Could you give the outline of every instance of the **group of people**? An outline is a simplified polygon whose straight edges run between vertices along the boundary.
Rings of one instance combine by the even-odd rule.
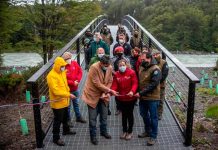
[[[98,114],[99,114],[100,130],[100,135],[108,139],[112,138],[108,131],[107,120],[107,116],[111,114],[109,103],[112,100],[110,96],[115,96],[116,106],[116,115],[122,114],[122,124],[123,130],[120,136],[120,139],[130,140],[133,136],[134,116],[133,110],[138,100],[139,100],[139,108],[140,114],[144,123],[144,131],[137,136],[140,138],[148,137],[147,145],[151,146],[155,144],[158,132],[158,120],[161,120],[163,111],[163,104],[165,97],[165,83],[169,69],[167,62],[161,58],[161,53],[157,50],[146,47],[143,43],[138,30],[134,30],[129,44],[129,37],[123,26],[119,24],[116,39],[117,43],[114,45],[113,52],[113,58],[110,54],[110,50],[109,46],[114,42],[109,28],[105,24],[99,33],[95,33],[93,37],[90,30],[86,31],[83,41],[86,56],[85,57],[88,73],[84,88],[82,92],[81,99],[87,104],[89,120],[89,125],[90,139],[92,144],[97,145],[98,141],[96,133],[97,128],[96,127]],[[70,130],[71,111],[71,103],[72,101],[76,117],[76,121],[83,123],[86,122],[81,115],[79,110],[78,101],[79,93],[77,89],[82,77],[82,69],[75,61],[71,60],[72,54],[68,52],[65,52],[62,57],[56,57],[53,68],[49,73],[47,77],[48,86],[49,86],[50,105],[54,113],[53,134],[53,142],[60,146],[66,145],[60,138],[60,125],[63,124],[63,135],[70,134],[76,134],[76,132]]]

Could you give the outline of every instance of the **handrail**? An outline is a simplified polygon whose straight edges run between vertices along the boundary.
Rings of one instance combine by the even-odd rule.
[[[142,26],[141,25],[140,23],[131,16],[129,15],[125,15],[127,16],[123,16],[125,17],[123,18],[128,17],[134,21],[141,29],[151,40],[160,50],[164,52],[167,57],[180,69],[188,79],[195,83],[199,83],[200,81],[195,75],[180,62],[176,57],[172,54],[158,41]]]
[[[63,55],[63,53],[71,47],[73,43],[75,43],[79,37],[83,35],[87,29],[89,29],[92,24],[98,19],[103,18],[101,17],[106,17],[106,15],[101,15],[99,16],[94,19],[82,30],[69,42],[61,49],[57,52],[59,53],[55,53],[57,54],[51,58],[46,64],[41,67],[43,68],[41,68],[34,74],[29,78],[27,82],[30,83],[36,82],[38,79],[38,78],[42,76],[44,72],[52,66],[56,57]]]

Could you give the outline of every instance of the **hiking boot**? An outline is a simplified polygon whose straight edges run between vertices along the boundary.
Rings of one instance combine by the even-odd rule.
[[[70,131],[64,132],[63,131],[62,135],[75,135],[77,133],[74,131],[68,130]]]
[[[125,131],[120,137],[120,139],[125,139],[127,134]]]
[[[147,146],[152,146],[156,143],[156,139],[152,138],[149,138],[147,142]]]
[[[149,134],[147,132],[143,132],[143,133],[138,135],[138,138],[142,138],[149,137]]]
[[[74,126],[72,121],[68,120],[70,121],[67,122],[68,126],[72,128]]]
[[[122,112],[119,110],[117,110],[115,114],[116,115],[118,115]]]
[[[111,135],[110,135],[107,133],[101,133],[101,136],[103,136],[107,139],[111,139]]]
[[[98,141],[96,137],[91,137],[91,143],[94,145],[98,145]]]
[[[63,142],[60,138],[59,140],[55,141],[52,142],[56,144],[59,146],[65,146],[64,140]]]
[[[85,123],[86,123],[86,120],[81,117],[80,117],[76,119],[76,122]]]
[[[129,133],[127,134],[125,139],[128,140],[132,139],[133,135],[132,133]]]

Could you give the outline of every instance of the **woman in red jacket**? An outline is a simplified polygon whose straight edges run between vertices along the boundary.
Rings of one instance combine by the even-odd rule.
[[[133,96],[136,92],[138,87],[138,82],[137,77],[135,71],[127,67],[127,62],[125,59],[121,59],[118,64],[119,64],[119,71],[116,72],[114,76],[113,83],[111,88],[119,93],[117,97],[116,97],[119,102],[120,102],[120,106],[122,113],[122,118],[123,134],[119,137],[122,139],[130,140],[132,137],[132,132],[134,121],[133,111],[135,103],[137,100],[137,98]]]
[[[78,64],[76,61],[71,60],[72,56],[73,55],[69,52],[65,52],[62,56],[67,63],[67,65],[65,67],[67,71],[66,73],[68,85],[70,88],[70,92],[76,96],[77,97],[76,99],[72,101],[73,102],[73,106],[76,118],[76,121],[82,123],[86,123],[86,122],[81,115],[79,107],[79,95],[78,86],[82,78],[82,69]],[[68,115],[69,124],[71,124],[71,102],[68,110]]]

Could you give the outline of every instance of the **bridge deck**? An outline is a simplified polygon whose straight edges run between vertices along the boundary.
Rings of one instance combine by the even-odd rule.
[[[135,122],[133,130],[133,137],[130,141],[120,140],[119,137],[122,132],[121,119],[121,115],[115,117],[115,102],[113,98],[110,103],[110,107],[112,111],[112,115],[108,117],[108,129],[113,139],[105,139],[101,137],[99,131],[99,126],[97,129],[97,137],[100,143],[96,146],[92,145],[90,142],[89,130],[88,123],[84,124],[78,123],[74,123],[74,127],[73,129],[78,133],[74,136],[62,136],[62,138],[65,142],[67,146],[61,147],[57,146],[52,143],[52,127],[49,131],[45,138],[44,142],[45,146],[44,149],[60,150],[61,149],[65,150],[69,149],[78,150],[103,150],[101,149],[108,150],[128,150],[132,149],[137,150],[147,149],[174,150],[172,149],[181,150],[190,149],[190,147],[184,147],[183,143],[184,139],[175,121],[168,108],[165,105],[164,108],[163,119],[159,123],[159,131],[158,135],[157,142],[154,146],[150,147],[146,146],[146,142],[147,138],[143,139],[140,139],[136,136],[140,133],[143,132],[144,126],[142,119],[139,113],[139,107],[135,106],[134,112]],[[80,109],[83,117],[88,120],[87,106],[80,100]],[[84,71],[83,79],[80,85],[80,91],[82,91],[86,78],[87,73],[88,72]],[[110,26],[113,35],[115,36],[116,30],[116,26]]]

